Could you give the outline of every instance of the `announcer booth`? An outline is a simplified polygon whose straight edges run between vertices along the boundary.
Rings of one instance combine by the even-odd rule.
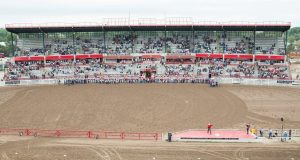
[[[195,62],[195,56],[193,55],[172,55],[168,54],[166,57],[166,64],[194,64]]]
[[[101,54],[95,53],[93,54],[79,54],[75,55],[75,58],[76,62],[80,64],[80,63],[83,64],[94,62],[101,63],[103,62],[103,55]]]
[[[130,55],[105,55],[104,58],[104,63],[109,64],[131,64],[133,61],[134,57]]]
[[[139,55],[139,57],[138,62],[141,63],[149,64],[150,62],[150,64],[155,63],[160,63],[162,59],[162,56],[159,54],[143,54]]]
[[[212,53],[214,54],[206,53],[199,53],[195,55],[196,59],[196,63],[197,62],[201,64],[208,64],[212,61],[218,61],[223,62],[224,60],[224,55],[221,53]]]

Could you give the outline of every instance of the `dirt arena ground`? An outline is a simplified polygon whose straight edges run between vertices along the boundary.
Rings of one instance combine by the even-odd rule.
[[[45,138],[15,137],[0,137],[0,159],[3,160],[82,160],[296,160],[300,159],[300,147],[299,143],[283,143],[277,142],[268,144],[246,143],[183,143],[175,142],[171,143],[158,141],[159,142],[143,141],[129,141],[107,140],[59,138]]]
[[[205,128],[208,122],[213,123],[216,128],[244,129],[245,123],[249,123],[256,128],[281,128],[280,117],[284,117],[286,128],[300,128],[300,89],[293,88],[229,85],[211,89],[207,85],[189,84],[131,84],[103,85],[88,85],[62,86],[7,87],[0,89],[0,128],[29,128],[115,131],[154,132],[178,131],[189,129]],[[207,143],[175,143],[140,141],[123,141],[76,139],[36,138],[23,137],[0,137],[0,159],[106,159],[188,159],[300,159],[300,146],[297,142],[286,144],[275,143],[265,144],[241,144]]]

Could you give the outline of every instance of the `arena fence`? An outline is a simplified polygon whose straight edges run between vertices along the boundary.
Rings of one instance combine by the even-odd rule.
[[[69,83],[73,81],[80,84],[89,83],[206,83],[208,79],[203,77],[159,77],[159,76],[152,79],[142,79],[138,77],[113,77],[91,78],[69,78],[49,79],[45,79],[23,80],[17,80],[5,81],[4,83],[0,83],[0,85],[6,86],[25,85],[23,86],[32,85],[43,85],[47,84],[49,85],[60,84],[64,84]],[[241,78],[223,77],[214,78],[221,84],[232,84],[253,85],[276,86],[300,86],[300,80],[288,80],[266,79],[257,79]]]
[[[51,85],[55,84],[58,84],[59,82],[59,80],[57,79],[33,79],[31,80],[17,80],[5,81],[3,85],[8,86],[12,86],[19,85],[23,86],[34,85],[45,85],[49,84],[47,85],[53,84]]]
[[[53,137],[74,138],[86,138],[105,139],[109,139],[130,140],[153,140],[155,141],[162,140],[162,135],[159,133],[153,133],[133,132],[115,132],[95,131],[78,131],[58,130],[51,130],[31,129],[15,129],[4,128],[0,129],[0,135],[9,135],[24,136],[45,137]]]
[[[252,85],[256,85],[273,86],[289,86],[300,85],[300,81],[298,80],[294,80],[274,79],[258,79],[240,78],[219,78],[219,82],[222,84],[235,84]]]
[[[5,86],[5,82],[4,81],[0,81],[0,86]]]
[[[281,138],[279,137],[283,136],[284,132],[290,133],[289,132],[289,130],[291,130],[291,137],[300,137],[300,129],[283,129],[284,130],[280,129],[272,129],[272,137],[274,138],[278,137],[276,138]],[[269,131],[268,129],[264,129],[262,131],[263,133],[263,137],[268,137],[269,135]],[[253,130],[251,131],[255,133],[252,133],[259,137],[261,136],[260,133],[260,129],[255,129],[257,130]]]

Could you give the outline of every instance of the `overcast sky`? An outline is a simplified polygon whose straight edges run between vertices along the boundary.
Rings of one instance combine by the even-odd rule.
[[[17,23],[33,23],[56,22],[90,22],[101,21],[102,18],[128,17],[130,12],[131,18],[155,18],[174,17],[190,17],[205,21],[247,21],[255,22],[266,21],[279,21],[292,22],[292,26],[300,26],[300,0],[1,0],[0,13],[0,27],[4,27],[4,24]]]

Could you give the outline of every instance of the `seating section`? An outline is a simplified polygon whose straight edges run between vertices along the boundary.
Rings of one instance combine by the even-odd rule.
[[[202,53],[224,53],[229,54],[233,53],[244,54],[251,54],[255,53],[260,54],[274,54],[283,55],[285,54],[284,45],[284,37],[282,32],[257,32],[255,38],[253,32],[235,32],[205,31],[152,31],[143,31],[129,32],[121,31],[119,32],[92,32],[74,33],[74,35],[71,33],[50,33],[43,36],[40,34],[31,34],[29,37],[28,34],[20,34],[17,39],[18,55],[42,55],[59,54],[64,55],[68,54],[81,53],[87,54],[96,53],[115,54],[119,55],[141,53],[160,53],[179,54]]]
[[[176,77],[197,77],[201,76],[206,77],[210,74],[213,76],[222,77],[265,78],[272,79],[286,79],[290,78],[289,69],[288,64],[284,62],[283,57],[279,60],[274,59],[270,60],[270,57],[276,55],[284,55],[284,35],[280,32],[257,32],[255,36],[252,32],[191,31],[141,31],[131,32],[125,31],[115,32],[109,31],[107,32],[58,33],[38,34],[19,34],[17,41],[18,51],[18,55],[27,57],[31,56],[46,55],[61,55],[68,55],[72,58],[65,59],[53,59],[41,58],[44,60],[31,60],[18,61],[10,63],[8,72],[4,76],[5,80],[72,77],[99,77],[107,75],[138,76],[150,78],[148,74],[150,71],[152,78],[157,76]],[[75,58],[74,53],[87,55],[89,58]],[[90,55],[102,53],[99,58],[91,58]],[[259,54],[257,59],[253,60],[253,53]],[[209,55],[203,55],[199,58],[196,53],[204,53]],[[225,56],[235,56],[239,58],[231,57],[227,58]],[[240,55],[244,55],[248,59],[244,59]]]
[[[156,76],[177,77],[208,77],[210,73],[212,77],[218,77],[252,78],[257,79],[257,78],[268,79],[289,79],[289,65],[282,63],[269,64],[264,62],[254,63],[247,61],[223,61],[219,59],[210,60],[212,59],[199,61],[189,64],[180,63],[166,64],[163,60],[150,63],[152,61],[144,61],[148,63],[142,61],[134,61],[123,63],[112,62],[108,63],[99,59],[84,59],[82,60],[67,60],[45,61],[31,61],[11,63],[7,66],[10,67],[4,77],[5,80],[37,79],[54,78],[62,78],[66,77],[70,78],[75,77],[73,78],[99,77],[107,75],[126,76],[136,76],[147,77],[147,73],[151,73],[151,77],[147,78],[152,78]]]

